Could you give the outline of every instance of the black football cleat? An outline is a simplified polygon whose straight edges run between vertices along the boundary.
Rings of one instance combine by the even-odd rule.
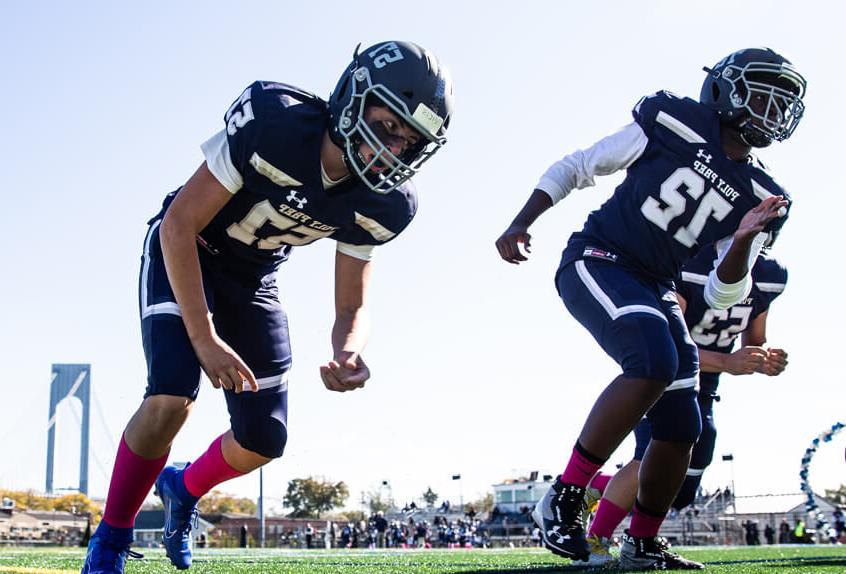
[[[633,537],[626,529],[622,538],[623,543],[620,551],[619,568],[624,571],[651,570],[699,570],[704,569],[704,564],[689,560],[669,551],[666,543],[659,542],[658,537]]]
[[[586,540],[583,525],[583,515],[585,508],[585,488],[570,484],[566,484],[556,481],[538,503],[532,513],[532,518],[539,528],[546,547],[555,554],[569,559],[587,561],[590,555],[590,548]]]

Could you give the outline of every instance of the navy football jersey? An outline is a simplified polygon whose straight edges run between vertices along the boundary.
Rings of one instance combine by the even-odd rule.
[[[677,277],[682,265],[705,246],[732,235],[746,213],[770,195],[787,195],[757,161],[737,162],[726,157],[721,144],[719,118],[713,110],[689,98],[679,98],[667,92],[660,92],[642,99],[633,110],[634,118],[649,140],[640,157],[628,167],[626,178],[600,208],[590,214],[582,231],[573,234],[564,253],[563,264],[582,258],[591,247],[606,249],[620,257],[618,262],[628,265],[656,279],[669,281]],[[767,230],[780,229],[787,216],[772,221]]]
[[[700,349],[723,353],[731,353],[737,339],[753,320],[768,309],[772,302],[783,292],[787,279],[787,270],[765,250],[759,255],[752,269],[752,288],[746,299],[727,309],[718,310],[709,308],[704,299],[704,286],[717,254],[713,247],[706,247],[685,265],[677,282],[677,290],[687,303],[684,316],[692,338]],[[713,392],[718,385],[719,373],[709,373],[701,372],[700,377],[700,392]]]
[[[255,82],[234,102],[224,116],[225,130],[204,145],[208,166],[219,180],[218,171],[230,172],[229,182],[221,181],[234,195],[201,233],[198,241],[230,266],[271,271],[287,258],[293,246],[306,245],[326,236],[351,245],[376,245],[388,242],[406,228],[416,213],[417,199],[415,188],[409,181],[389,194],[375,193],[353,175],[334,185],[327,185],[319,156],[329,118],[327,104],[315,96],[288,85],[269,82]],[[210,161],[207,147],[212,143],[224,157]],[[159,217],[163,214],[176,192],[172,192],[166,199]],[[222,167],[212,167],[218,161]]]

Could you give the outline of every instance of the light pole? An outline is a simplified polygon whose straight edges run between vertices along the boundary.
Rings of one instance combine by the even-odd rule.
[[[393,495],[392,488],[388,480],[382,480],[380,487],[380,493],[379,491],[380,500],[386,507],[388,510],[396,508],[396,505],[393,499]]]
[[[263,489],[263,467],[259,467],[259,489],[258,506],[259,528],[259,543],[261,548],[265,548],[265,521]]]
[[[463,494],[463,487],[461,481],[461,474],[452,474],[452,480],[457,480],[459,484],[460,496],[460,510],[463,516],[464,513]]]
[[[730,501],[732,508],[735,513],[737,512],[735,502],[736,494],[734,476],[734,463],[733,465],[734,458],[732,453],[722,455],[722,460],[730,463],[731,490],[731,494]]]

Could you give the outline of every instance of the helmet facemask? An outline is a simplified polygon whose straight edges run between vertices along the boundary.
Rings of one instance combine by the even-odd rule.
[[[754,147],[766,147],[774,141],[785,141],[795,130],[804,112],[804,105],[802,100],[806,87],[806,80],[790,65],[761,62],[751,62],[743,66],[730,64],[716,72],[706,68],[709,73],[720,76],[731,88],[729,99],[734,109],[742,112],[737,117],[735,125],[746,143]]]
[[[435,136],[441,126],[431,117],[438,117],[422,103],[413,113],[409,111],[404,103],[382,84],[372,84],[369,69],[362,66],[352,72],[350,88],[352,92],[349,104],[342,110],[337,129],[343,140],[344,157],[347,164],[366,185],[378,193],[386,194],[394,190],[416,174],[422,164],[446,143],[446,138]],[[393,112],[407,125],[419,133],[420,141],[407,147],[401,154],[395,156],[377,132],[382,132],[376,126],[368,125],[365,119],[365,109],[371,105],[383,106]],[[374,156],[369,162],[360,153],[361,144],[365,144],[373,150]],[[379,172],[373,170],[379,167],[385,168]]]

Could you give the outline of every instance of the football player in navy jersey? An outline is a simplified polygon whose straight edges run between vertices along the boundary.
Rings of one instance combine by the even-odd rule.
[[[410,42],[389,41],[356,52],[327,102],[292,86],[271,82],[253,82],[225,112],[223,129],[202,145],[205,161],[182,187],[166,197],[161,212],[151,219],[143,251],[140,281],[140,315],[148,374],[145,398],[125,429],[116,458],[103,519],[90,543],[83,573],[124,573],[135,515],[154,483],[166,510],[163,545],[172,564],[181,570],[191,566],[191,530],[199,498],[220,482],[243,475],[282,455],[287,439],[287,381],[291,358],[286,315],[279,301],[274,273],[294,248],[328,236],[338,241],[335,262],[335,320],[331,335],[333,357],[318,369],[324,385],[332,391],[344,392],[362,387],[371,375],[361,355],[367,339],[368,321],[364,308],[374,246],[389,242],[408,226],[417,211],[416,192],[410,180],[424,162],[443,146],[454,103],[450,75],[433,54]],[[230,415],[229,427],[201,456],[183,470],[165,465],[172,441],[188,417],[199,390],[201,370],[224,393]]]
[[[656,534],[685,476],[692,447],[701,430],[695,389],[699,358],[675,297],[673,281],[683,264],[705,246],[715,243],[718,255],[703,289],[708,306],[725,310],[745,298],[751,288],[750,269],[768,232],[780,229],[791,205],[786,193],[751,154],[751,149],[789,138],[802,118],[806,81],[788,60],[769,49],[739,50],[709,69],[698,101],[662,92],[643,98],[633,110],[634,122],[588,148],[568,155],[548,169],[517,216],[495,244],[502,258],[513,264],[526,260],[530,239],[528,228],[542,213],[573,190],[593,185],[595,176],[626,169],[628,174],[609,200],[590,215],[582,231],[571,235],[556,275],[556,287],[567,308],[621,367],[623,372],[599,396],[584,425],[563,473],[532,513],[550,550],[568,558],[587,559],[589,550],[582,524],[585,485],[645,414],[651,422],[653,438],[641,464],[637,498],[630,534],[621,551],[627,568],[675,567],[682,559],[665,552],[656,542]]]
[[[682,510],[693,502],[704,472],[712,461],[717,431],[713,414],[713,403],[719,400],[717,392],[721,372],[739,376],[759,372],[773,377],[781,374],[787,366],[787,353],[781,348],[763,348],[767,341],[767,322],[770,305],[784,291],[788,271],[766,250],[762,250],[751,271],[752,287],[748,297],[728,309],[712,309],[704,300],[704,287],[716,254],[713,246],[708,246],[684,266],[677,282],[677,297],[692,338],[698,347],[700,365],[698,402],[703,430],[694,446],[684,481],[672,504],[676,510]],[[633,459],[612,477],[602,476],[593,478],[589,486],[596,487],[605,484],[587,539],[591,549],[590,564],[600,565],[613,561],[608,549],[613,532],[631,510],[637,493],[639,466],[651,438],[651,426],[648,419],[642,419],[635,430],[636,447]],[[733,351],[734,343],[740,337],[742,347]]]

